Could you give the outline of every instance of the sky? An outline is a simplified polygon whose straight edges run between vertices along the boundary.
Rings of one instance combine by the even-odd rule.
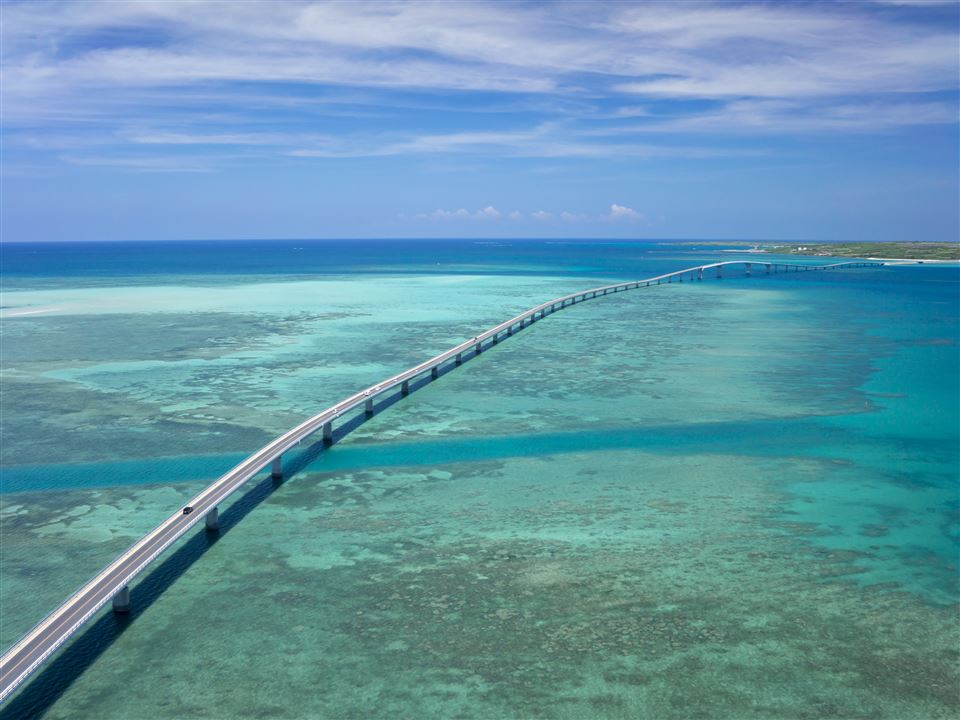
[[[848,2],[231,2],[64,2],[33,0],[0,4],[2,41],[0,239],[7,241],[275,238],[473,237],[656,238],[776,240],[958,240],[958,2],[904,0]]]

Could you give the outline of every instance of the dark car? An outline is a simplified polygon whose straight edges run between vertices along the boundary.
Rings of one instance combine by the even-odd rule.
[[[185,506],[182,511],[183,515],[187,515],[191,513],[193,511],[193,507],[191,506]]]

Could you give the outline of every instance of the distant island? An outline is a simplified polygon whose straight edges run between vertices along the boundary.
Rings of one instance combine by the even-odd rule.
[[[835,243],[827,244],[760,246],[763,250],[774,251],[784,254],[835,257],[850,257],[903,260],[925,260],[960,261],[960,243],[936,242],[862,242],[858,243]]]
[[[790,244],[740,241],[690,241],[676,244],[701,246],[721,245],[727,248],[745,248],[741,250],[724,250],[728,252],[767,253],[827,257],[849,257],[890,260],[951,262],[960,261],[960,243],[952,242],[866,242],[844,243],[794,243]]]

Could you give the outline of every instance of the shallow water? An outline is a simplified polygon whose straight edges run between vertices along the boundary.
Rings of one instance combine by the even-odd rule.
[[[4,708],[3,717],[146,717],[947,718],[958,714],[958,289],[956,268],[900,267],[674,284],[609,296],[559,312],[381,411],[327,450],[306,446],[287,466],[299,470],[283,483],[256,483],[224,513],[219,537],[193,534],[135,588],[131,619],[106,614]],[[643,244],[487,251],[485,268],[471,243],[468,250],[443,249],[444,273],[432,268],[421,245],[391,265],[378,256],[349,263],[343,248],[330,274],[284,277],[275,258],[267,271],[222,273],[184,289],[171,271],[139,275],[123,258],[91,264],[102,270],[68,278],[23,267],[5,294],[1,637],[7,646],[74,588],[216,475],[304,416],[545,299],[610,279],[641,277],[711,258]]]

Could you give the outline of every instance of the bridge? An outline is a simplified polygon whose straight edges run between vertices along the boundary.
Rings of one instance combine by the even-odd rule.
[[[207,531],[218,530],[218,506],[248,481],[269,466],[273,478],[282,478],[282,455],[319,431],[325,444],[333,442],[333,424],[359,407],[367,418],[375,414],[377,398],[399,390],[400,396],[408,396],[411,382],[428,374],[432,380],[438,378],[442,367],[455,367],[550,314],[591,299],[649,286],[722,277],[725,269],[743,265],[746,275],[873,267],[883,266],[882,262],[845,262],[826,265],[810,265],[734,260],[696,266],[646,279],[587,289],[548,301],[527,310],[434,357],[344,399],[282,434],[223,475],[120,555],[30,630],[0,658],[0,703],[16,690],[34,671],[103,607],[110,601],[115,612],[128,612],[130,604],[129,584],[170,546],[202,520]]]

